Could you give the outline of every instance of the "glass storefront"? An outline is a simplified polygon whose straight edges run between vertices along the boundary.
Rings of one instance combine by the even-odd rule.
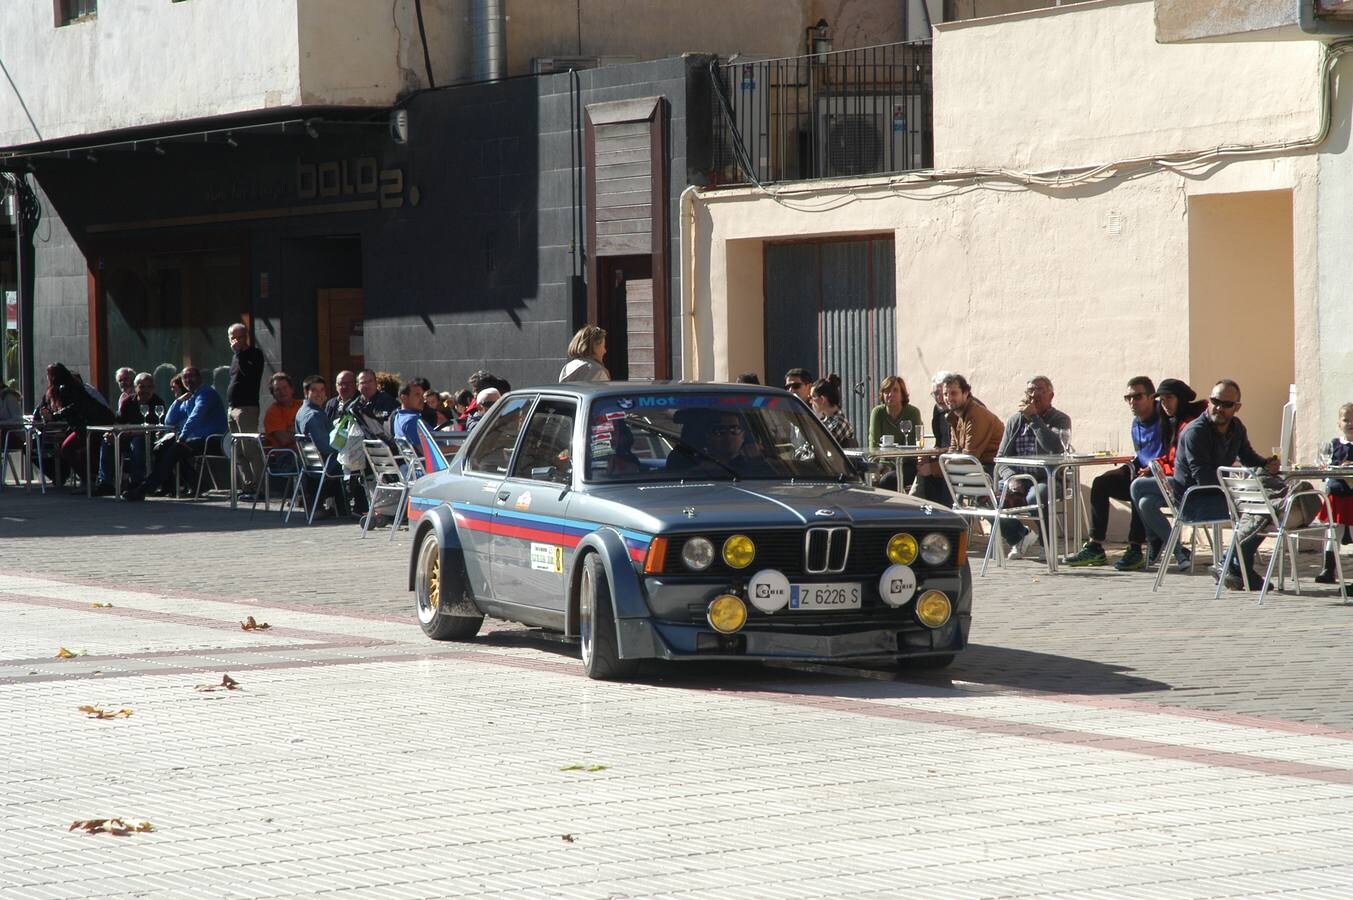
[[[187,365],[196,365],[224,398],[231,356],[226,336],[229,325],[240,320],[242,311],[248,308],[244,270],[240,252],[233,250],[206,250],[189,252],[157,253],[106,259],[102,281],[106,327],[106,383],[113,386],[116,369],[126,366],[153,374],[159,396],[170,399],[169,381],[173,375]]]

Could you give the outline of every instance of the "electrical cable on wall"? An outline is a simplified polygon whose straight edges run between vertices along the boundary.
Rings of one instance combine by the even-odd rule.
[[[432,67],[422,8],[422,0],[415,0],[415,9],[418,28],[423,52],[429,89],[436,87],[433,75]]]

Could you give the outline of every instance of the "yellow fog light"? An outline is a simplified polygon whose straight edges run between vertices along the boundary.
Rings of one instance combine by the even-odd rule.
[[[730,594],[724,594],[712,599],[707,609],[707,621],[713,629],[723,634],[733,634],[743,627],[747,619],[747,609],[745,603],[737,596]]]
[[[747,535],[735,534],[728,538],[724,543],[722,549],[722,556],[726,564],[735,569],[742,569],[751,564],[755,555],[755,544]]]
[[[917,618],[923,625],[932,628],[939,628],[949,621],[952,610],[951,603],[948,597],[941,591],[932,590],[924,593],[916,600],[915,610]]]
[[[889,541],[887,547],[887,557],[893,563],[899,565],[911,565],[917,557],[918,547],[917,541],[912,535],[905,533],[900,533],[894,535]]]

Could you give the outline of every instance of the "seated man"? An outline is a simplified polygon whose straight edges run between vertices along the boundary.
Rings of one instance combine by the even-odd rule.
[[[293,385],[288,375],[283,372],[277,372],[271,377],[269,389],[274,401],[269,407],[264,417],[262,441],[267,449],[288,449],[295,450],[296,418],[303,404],[301,400],[295,398]]]
[[[338,475],[341,471],[341,465],[329,441],[331,425],[324,409],[327,398],[327,383],[322,376],[313,375],[306,378],[303,384],[305,399],[295,418],[296,433],[308,437],[326,463],[325,475]],[[326,500],[333,499],[339,515],[348,515],[347,502],[337,480],[316,474],[306,473],[303,478],[303,491],[309,504],[318,492],[320,508],[315,511],[314,518],[332,518],[336,513],[328,509]]]
[[[1107,561],[1103,546],[1107,531],[1110,498],[1129,502],[1130,517],[1127,550],[1114,567],[1120,571],[1133,571],[1145,568],[1147,561],[1143,549],[1146,533],[1137,505],[1131,502],[1132,481],[1138,478],[1152,478],[1150,463],[1167,452],[1166,418],[1155,399],[1155,385],[1149,377],[1139,376],[1129,380],[1124,398],[1134,415],[1130,428],[1134,451],[1134,461],[1096,476],[1092,481],[1090,501],[1091,525],[1089,538],[1081,550],[1064,561],[1068,566],[1077,567],[1104,565]]]
[[[390,419],[392,436],[407,442],[414,447],[421,446],[421,438],[416,424],[422,420],[422,413],[424,405],[424,391],[418,378],[404,383],[399,390],[399,399],[400,407]]]
[[[1030,379],[1026,386],[1024,401],[1017,412],[1007,419],[996,456],[1025,456],[1059,454],[1065,449],[1060,433],[1071,427],[1071,417],[1051,405],[1055,395],[1052,383],[1046,376],[1039,375]],[[1032,475],[1036,483],[1025,490],[1024,496],[1015,497],[1016,505],[1031,505],[1037,502],[1046,517],[1048,509],[1048,470],[1041,465],[1017,467],[1002,466],[997,475],[1003,481],[1018,473]],[[1001,519],[1002,537],[1010,547],[1008,558],[1015,559],[1039,555],[1040,535],[1013,519]]]
[[[689,471],[693,477],[726,476],[730,470],[738,475],[757,475],[769,473],[770,469],[756,444],[749,444],[746,440],[747,429],[742,416],[736,412],[723,412],[707,409],[690,409],[679,412],[675,420],[683,426],[681,446],[676,447],[668,457],[667,470],[680,472]]]
[[[151,476],[122,493],[125,500],[142,501],[147,493],[164,485],[176,466],[181,463],[192,473],[191,460],[207,451],[208,438],[226,433],[228,424],[225,407],[218,393],[209,385],[204,384],[199,369],[191,366],[183,370],[180,377],[187,392],[181,403],[182,420],[174,434],[156,446],[163,451],[158,455]],[[195,480],[195,475],[190,474],[190,481]]]
[[[1211,390],[1206,411],[1180,433],[1175,468],[1170,484],[1178,502],[1189,488],[1198,485],[1219,485],[1218,468],[1234,465],[1237,460],[1244,466],[1263,469],[1270,474],[1276,473],[1280,464],[1276,456],[1266,458],[1259,455],[1250,444],[1246,428],[1237,415],[1241,407],[1241,392],[1237,382],[1222,378]],[[1230,589],[1242,589],[1246,573],[1250,590],[1261,590],[1263,580],[1254,571],[1255,556],[1264,536],[1260,532],[1263,521],[1253,522],[1246,516],[1236,534],[1240,560],[1233,558],[1229,570],[1223,574],[1220,569],[1220,558],[1214,568],[1214,575]],[[1180,509],[1180,517],[1185,521],[1224,519],[1229,516],[1229,507],[1221,490],[1195,493],[1185,508]],[[1248,571],[1242,574],[1241,565]]]
[[[134,376],[132,393],[124,397],[120,403],[116,419],[116,424],[133,425],[159,425],[159,415],[164,411],[164,401],[155,393],[153,377],[149,372],[144,372]],[[114,484],[116,477],[116,463],[113,441],[120,438],[108,434],[100,451],[98,479],[93,489],[95,496],[112,494],[123,486]],[[137,434],[126,438],[129,451],[129,465],[124,466],[124,476],[130,473],[132,478],[143,477],[146,472],[146,435]]]

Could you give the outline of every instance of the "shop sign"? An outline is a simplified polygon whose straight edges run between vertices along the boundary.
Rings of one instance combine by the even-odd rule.
[[[352,159],[332,160],[317,162],[298,162],[296,174],[296,192],[300,200],[332,199],[343,197],[375,197],[383,209],[401,208],[404,204],[404,174],[401,168],[380,169],[374,157],[360,157]]]

